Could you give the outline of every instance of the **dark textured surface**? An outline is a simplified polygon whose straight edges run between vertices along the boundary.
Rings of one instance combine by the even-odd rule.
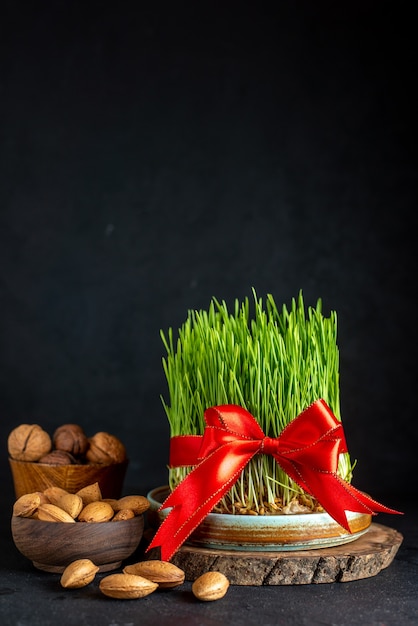
[[[312,625],[361,626],[415,626],[418,622],[418,598],[416,593],[418,578],[418,539],[417,528],[418,512],[416,506],[403,506],[406,516],[396,517],[379,515],[378,521],[397,528],[405,538],[394,560],[389,567],[375,576],[363,580],[325,584],[307,584],[287,586],[231,586],[223,599],[216,602],[202,603],[195,600],[191,592],[191,583],[187,583],[176,589],[160,591],[140,600],[110,600],[101,595],[98,585],[103,575],[99,575],[90,586],[77,590],[61,589],[58,575],[38,571],[18,553],[10,540],[6,523],[2,520],[1,536],[2,554],[0,574],[0,616],[2,623],[17,626],[55,626],[58,622],[70,626],[136,625],[157,626],[163,624],[182,623],[192,626],[212,626],[224,624],[257,626],[260,622],[268,626],[282,625],[291,626]],[[132,558],[132,562],[143,556],[140,550]]]
[[[6,530],[13,497],[6,448],[7,434],[19,422],[39,423],[50,432],[64,422],[79,422],[89,433],[108,429],[126,442],[131,461],[125,490],[142,493],[167,481],[168,428],[159,395],[166,392],[159,330],[182,323],[189,308],[207,307],[211,296],[227,300],[271,292],[278,303],[289,302],[302,288],[307,305],[318,299],[338,313],[342,412],[350,454],[358,460],[353,483],[390,506],[411,491],[410,478],[416,474],[416,252],[414,220],[416,205],[416,158],[413,19],[405,3],[354,2],[346,5],[281,2],[270,6],[162,4],[136,7],[134,3],[57,2],[31,3],[16,1],[2,3],[0,24],[0,420],[2,499],[2,608],[10,624],[91,624],[96,610],[107,615],[99,623],[135,623],[143,609],[150,624],[175,615],[186,624],[218,624],[238,614],[245,623],[413,624],[416,619],[416,563],[411,556],[417,542],[376,579],[337,586],[282,590],[231,591],[227,603],[198,607],[180,591],[136,606],[117,605],[121,613],[113,614],[111,602],[98,600],[93,590],[67,595],[57,590],[55,580],[34,571],[15,554]]]

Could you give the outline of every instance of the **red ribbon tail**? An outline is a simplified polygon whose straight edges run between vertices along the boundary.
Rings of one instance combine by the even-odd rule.
[[[156,547],[161,547],[161,560],[169,561],[173,555],[186,540],[204,518],[213,508],[225,493],[221,492],[217,497],[208,498],[204,506],[200,506],[196,512],[187,517],[186,516],[181,503],[172,507],[167,516],[161,524],[146,551]],[[184,483],[187,478],[175,489],[181,487],[180,492],[183,491],[183,487],[188,487]],[[167,508],[166,501],[160,509]],[[225,492],[230,488],[228,484]],[[175,494],[176,490],[171,494]]]
[[[302,489],[311,494],[331,517],[349,533],[351,532],[346,512],[362,513],[374,515],[378,512],[397,514],[402,514],[374,500],[339,477],[337,471],[339,453],[346,451],[346,443],[341,425],[323,400],[318,400],[291,422],[277,439],[266,437],[253,417],[245,410],[234,405],[214,407],[205,412],[207,427],[203,436],[198,435],[173,437],[171,443],[170,466],[191,465],[196,466],[167,498],[159,510],[171,508],[147,549],[161,547],[161,559],[168,561],[237,480],[245,466],[257,452],[273,455],[280,466]]]
[[[161,524],[147,550],[157,547],[161,547],[161,560],[169,561],[172,556],[237,480],[243,468],[254,454],[254,451],[240,456],[229,455],[230,446],[226,445],[217,449],[192,470],[167,498],[161,506],[160,511],[167,508],[172,507],[167,516]]]
[[[178,541],[173,529],[178,528],[181,523],[181,504],[172,508],[160,526],[146,550],[146,553],[153,548],[160,547],[161,549],[161,560],[169,561],[177,549],[178,547]]]
[[[317,478],[318,485],[313,485],[311,479],[309,483],[309,492],[316,498],[327,513],[348,532],[352,532],[348,523],[346,512],[362,513],[371,515],[375,515],[379,512],[391,514],[403,514],[400,512],[390,508],[378,502],[349,484],[334,473],[326,474],[321,473]]]

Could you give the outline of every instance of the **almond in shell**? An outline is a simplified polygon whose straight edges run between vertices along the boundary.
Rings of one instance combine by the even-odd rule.
[[[79,515],[83,507],[83,501],[81,497],[75,494],[68,493],[61,496],[58,500],[57,505],[69,514],[72,518],[76,519]]]
[[[198,599],[202,601],[212,601],[220,599],[224,597],[229,587],[229,580],[222,572],[209,571],[198,577],[192,584],[192,594]]]
[[[116,573],[108,575],[101,580],[99,584],[99,587],[102,593],[108,597],[120,599],[135,599],[144,597],[150,594],[158,588],[159,585],[141,576],[125,573]]]
[[[56,486],[52,486],[47,488],[43,491],[44,496],[48,499],[49,503],[53,504],[58,505],[59,500],[65,495],[69,494],[67,493],[69,492],[64,489]]]
[[[99,570],[99,567],[94,564],[91,560],[86,558],[87,559],[79,559],[74,561],[67,566],[62,574],[60,581],[61,586],[65,588],[79,588],[89,585],[94,579],[96,574]]]
[[[29,494],[25,494],[17,499],[13,506],[13,515],[20,517],[31,517],[37,510],[41,503],[41,499],[39,493],[31,493]]]
[[[150,503],[148,499],[144,496],[138,495],[127,495],[118,499],[113,505],[114,510],[117,511],[124,509],[131,509],[135,515],[139,515],[143,513],[150,507]]]
[[[134,512],[130,509],[122,509],[118,511],[117,511],[112,519],[112,521],[116,522],[117,521],[125,521],[134,518],[135,516]]]
[[[109,503],[101,501],[91,502],[83,508],[78,516],[78,520],[81,522],[94,523],[106,522],[111,520],[114,514],[113,508]]]
[[[142,576],[158,584],[159,588],[172,588],[181,585],[185,579],[185,573],[182,569],[167,561],[153,560],[143,561],[128,565],[124,567],[123,572]]]
[[[49,503],[39,505],[37,514],[39,520],[44,521],[52,522],[56,522],[75,523],[75,520],[65,511],[58,506],[50,503]]]
[[[100,487],[98,482],[94,483],[86,486],[77,491],[76,494],[82,498],[84,506],[92,502],[102,500],[102,495]]]
[[[118,500],[115,498],[102,498],[102,500],[111,504],[112,508],[115,506]]]

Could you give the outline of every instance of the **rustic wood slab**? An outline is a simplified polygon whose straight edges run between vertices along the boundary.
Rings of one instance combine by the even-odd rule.
[[[281,552],[252,552],[206,549],[183,545],[170,561],[185,571],[186,580],[193,581],[202,574],[210,570],[221,572],[227,576],[231,584],[254,586],[314,584],[321,583],[346,582],[375,576],[392,562],[403,540],[403,536],[395,530],[373,522],[365,535],[350,543],[336,547],[301,551]]]

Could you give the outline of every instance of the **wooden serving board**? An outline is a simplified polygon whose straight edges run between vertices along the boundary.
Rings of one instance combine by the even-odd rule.
[[[231,584],[254,586],[314,584],[320,583],[347,582],[374,576],[391,564],[403,540],[403,536],[397,531],[380,524],[372,523],[367,532],[355,541],[337,547],[287,552],[264,552],[230,551],[200,548],[184,544],[170,561],[184,570],[187,581],[193,581],[202,574],[208,571],[219,571],[226,575]]]

